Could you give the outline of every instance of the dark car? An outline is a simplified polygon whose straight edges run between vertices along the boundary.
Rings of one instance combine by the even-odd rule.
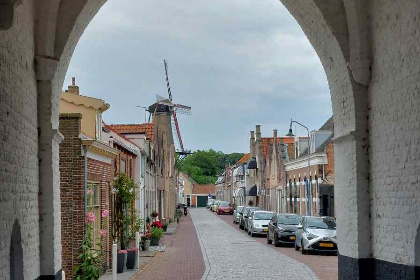
[[[302,218],[300,215],[294,214],[276,213],[273,217],[269,223],[268,226],[267,243],[270,244],[274,242],[274,246],[278,247],[282,245],[289,246],[294,246],[296,238],[296,234],[297,228]]]
[[[259,207],[252,206],[249,206],[245,207],[240,217],[239,228],[241,229],[245,229],[246,223],[247,225],[247,220],[251,211],[259,210],[263,210]]]

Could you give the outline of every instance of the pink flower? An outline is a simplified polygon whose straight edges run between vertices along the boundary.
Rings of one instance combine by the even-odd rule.
[[[95,220],[95,214],[92,212],[87,212],[86,215],[85,222],[87,223],[94,222]]]
[[[107,231],[105,229],[101,229],[99,232],[99,235],[102,237],[106,236]]]
[[[93,190],[89,190],[86,192],[90,195],[93,195],[94,191],[93,193]]]
[[[122,253],[127,254],[127,250],[119,250],[118,253]]]
[[[102,216],[102,218],[104,218],[108,217],[109,212],[106,208],[105,210],[103,210],[101,214]]]
[[[127,249],[127,251],[136,251],[139,249],[136,247],[132,248]]]

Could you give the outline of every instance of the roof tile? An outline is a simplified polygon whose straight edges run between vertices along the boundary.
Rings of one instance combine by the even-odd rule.
[[[137,133],[141,134],[146,133],[147,137],[153,142],[154,134],[154,128],[152,123],[145,123],[143,124],[118,124],[108,125],[110,128],[119,133],[124,134],[137,134]]]

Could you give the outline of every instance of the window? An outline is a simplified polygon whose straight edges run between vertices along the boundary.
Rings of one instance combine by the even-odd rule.
[[[120,173],[121,173],[125,174],[126,172],[126,161],[122,159],[120,161]]]
[[[93,192],[92,194],[88,194],[88,212],[93,212],[95,216],[95,221],[93,222],[93,226],[92,239],[96,249],[100,249],[97,245],[100,241],[100,237],[99,232],[101,228],[101,222],[100,201],[100,183],[98,182],[88,182],[88,190]]]

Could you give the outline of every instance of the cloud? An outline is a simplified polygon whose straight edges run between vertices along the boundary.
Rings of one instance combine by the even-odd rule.
[[[312,129],[318,128],[331,114],[331,101],[326,77],[318,57],[299,26],[285,8],[278,1],[230,0],[215,0],[211,2],[200,0],[142,0],[108,1],[89,26],[77,46],[67,74],[65,85],[69,84],[72,76],[76,76],[78,84],[84,94],[104,99],[112,105],[103,118],[109,123],[144,122],[144,111],[135,105],[148,106],[155,102],[155,94],[167,96],[163,65],[163,59],[169,60],[169,75],[175,102],[192,106],[193,116],[179,116],[180,125],[184,146],[193,150],[213,148],[227,152],[248,151],[248,131],[261,122],[263,131],[270,136],[274,128],[285,131],[291,118],[297,118]]]

